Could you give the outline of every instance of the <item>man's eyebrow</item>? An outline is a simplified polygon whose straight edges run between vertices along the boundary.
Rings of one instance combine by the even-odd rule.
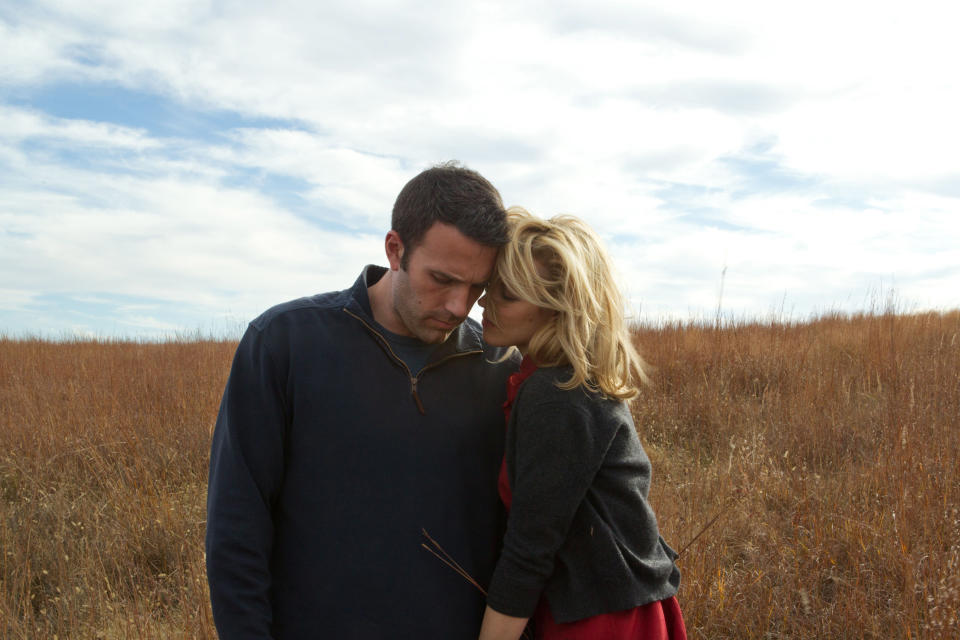
[[[433,276],[448,280],[452,282],[469,284],[472,286],[486,287],[489,283],[490,279],[479,282],[469,282],[463,279],[443,271],[435,269],[430,269],[430,272]]]

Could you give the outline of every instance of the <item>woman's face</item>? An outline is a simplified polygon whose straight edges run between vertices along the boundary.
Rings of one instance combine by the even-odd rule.
[[[497,324],[484,312],[482,324],[484,341],[493,346],[515,346],[525,355],[530,338],[554,316],[554,311],[514,297],[504,286],[502,281],[496,280],[479,301],[479,305],[486,309],[491,301],[496,305]]]

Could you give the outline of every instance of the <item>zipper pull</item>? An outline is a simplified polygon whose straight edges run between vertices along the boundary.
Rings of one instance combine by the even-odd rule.
[[[422,415],[425,415],[425,410],[423,406],[417,391],[417,387],[418,379],[415,377],[411,377],[411,388],[412,396],[416,404],[419,411]]]

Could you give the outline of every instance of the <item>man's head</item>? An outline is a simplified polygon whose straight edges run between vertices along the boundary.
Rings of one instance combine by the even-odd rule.
[[[454,227],[463,235],[479,244],[496,247],[504,246],[508,237],[505,210],[499,193],[492,184],[476,172],[449,161],[422,172],[408,182],[400,192],[393,207],[391,227],[398,235],[406,250],[402,265],[405,270],[412,251],[419,245],[427,231],[438,221]]]
[[[441,343],[464,320],[490,278],[498,248],[507,242],[508,234],[505,211],[498,192],[488,181],[474,171],[448,163],[423,172],[408,182],[398,197],[393,210],[392,227],[386,238],[386,250],[391,270],[392,296],[391,330],[416,337],[427,343]]]

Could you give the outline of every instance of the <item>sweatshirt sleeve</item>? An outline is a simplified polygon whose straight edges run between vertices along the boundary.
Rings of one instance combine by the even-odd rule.
[[[520,617],[531,617],[547,581],[553,573],[556,555],[566,539],[572,521],[602,463],[610,439],[605,429],[597,429],[591,412],[570,402],[529,403],[519,396],[514,410],[518,414],[511,422],[507,437],[507,463],[513,496],[502,552],[489,587],[487,602],[490,607],[503,614]]]
[[[272,509],[283,478],[283,440],[286,422],[283,382],[269,352],[264,334],[252,324],[239,344],[222,400],[212,440],[207,500],[206,561],[214,620],[220,637],[235,639],[269,638],[272,616],[269,592],[271,583],[270,562],[274,533]]]

